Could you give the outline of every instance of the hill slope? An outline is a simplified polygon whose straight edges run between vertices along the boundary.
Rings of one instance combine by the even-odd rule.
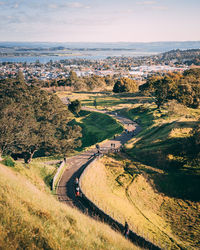
[[[19,173],[3,165],[0,165],[0,243],[1,249],[138,249],[120,235],[111,230],[108,226],[97,222],[80,213],[78,211],[60,203],[50,194],[41,191],[26,178]]]

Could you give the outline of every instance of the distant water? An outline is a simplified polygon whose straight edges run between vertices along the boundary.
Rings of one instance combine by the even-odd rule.
[[[170,50],[179,49],[183,50],[188,49],[200,49],[200,41],[190,41],[186,42],[163,42],[141,43],[130,43],[126,42],[112,43],[49,43],[17,42],[0,42],[0,51],[6,52],[6,50],[13,51],[12,47],[23,48],[28,48],[32,50],[40,48],[54,48],[60,46],[71,49],[72,55],[55,56],[51,56],[47,55],[42,57],[38,52],[38,56],[31,56],[9,57],[0,57],[0,62],[22,62],[33,63],[38,59],[42,64],[51,61],[49,60],[56,61],[67,59],[84,59],[97,60],[104,59],[110,56],[130,56],[134,57],[139,56],[144,56],[156,54],[168,51]],[[58,54],[62,53],[62,51],[59,51]]]
[[[110,56],[130,56],[134,57],[139,56],[144,56],[156,54],[158,53],[145,52],[127,51],[123,51],[119,50],[121,51],[109,51],[111,52],[105,51],[100,51],[93,53],[89,54],[91,55],[87,55],[81,54],[83,55],[64,56],[22,56],[16,57],[18,56],[12,57],[0,57],[0,62],[11,62],[15,63],[20,62],[35,63],[38,59],[40,63],[46,63],[52,60],[53,62],[68,59],[80,59],[99,60],[104,59]]]

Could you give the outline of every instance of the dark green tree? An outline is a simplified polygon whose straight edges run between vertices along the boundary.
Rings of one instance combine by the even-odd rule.
[[[65,154],[80,144],[81,131],[79,126],[70,127],[68,124],[72,118],[71,114],[66,107],[57,96],[46,92],[34,86],[29,86],[16,80],[2,80],[0,84],[0,148],[1,154],[21,155],[26,163],[30,162],[35,152],[40,151],[46,154]]]
[[[77,116],[81,109],[81,102],[78,100],[74,100],[76,101],[72,101],[68,106],[69,110],[73,113],[77,114]]]

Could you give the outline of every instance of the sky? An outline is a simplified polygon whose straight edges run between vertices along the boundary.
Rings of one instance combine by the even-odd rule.
[[[79,0],[75,1],[71,0],[0,0],[0,41],[62,42],[143,42],[166,41],[200,41],[200,0]]]

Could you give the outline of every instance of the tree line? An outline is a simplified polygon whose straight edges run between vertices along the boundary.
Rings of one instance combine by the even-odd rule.
[[[200,108],[200,71],[199,67],[194,69],[186,70],[183,74],[177,73],[170,73],[163,76],[158,75],[156,76],[152,76],[148,78],[145,84],[141,85],[139,89],[145,94],[147,94],[153,97],[159,109],[165,102],[171,100],[175,100],[180,103],[188,107],[195,108]]]
[[[66,78],[60,79],[56,79],[45,81],[40,81],[36,79],[34,79],[29,83],[42,87],[46,88],[55,87],[70,87],[72,91],[92,91],[97,89],[98,90],[104,90],[108,88],[106,87],[110,87],[113,88],[113,92],[117,93],[126,92],[134,92],[138,91],[138,85],[136,81],[126,77],[118,78],[120,77],[115,75],[113,76],[101,76],[95,75],[78,77],[75,71],[70,71],[69,76]]]

